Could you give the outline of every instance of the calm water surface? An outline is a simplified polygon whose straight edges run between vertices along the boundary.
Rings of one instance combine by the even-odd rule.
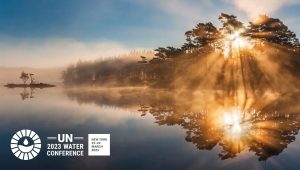
[[[227,100],[221,92],[174,92],[128,88],[130,89],[65,90],[61,88],[27,90],[19,89],[7,89],[0,86],[0,169],[99,169],[234,169],[300,169],[300,139],[298,135],[300,127],[300,96],[298,92],[282,95],[269,94],[259,95],[258,99],[244,102],[242,107],[238,107],[242,104]],[[20,161],[11,153],[10,146],[11,137],[15,132],[24,128],[33,130],[38,133],[43,143],[47,136],[54,136],[58,133],[73,133],[77,135],[86,137],[90,133],[111,133],[111,157],[79,157],[75,158],[47,157],[45,145],[43,146],[40,154],[31,161]]]

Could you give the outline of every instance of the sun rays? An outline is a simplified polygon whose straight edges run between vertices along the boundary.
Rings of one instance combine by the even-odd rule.
[[[223,42],[223,53],[224,59],[241,57],[240,56],[240,54],[242,50],[250,50],[254,47],[253,40],[251,40],[248,38],[242,36],[241,34],[242,34],[246,31],[243,29],[239,29],[241,30],[236,31],[231,34],[224,34]]]

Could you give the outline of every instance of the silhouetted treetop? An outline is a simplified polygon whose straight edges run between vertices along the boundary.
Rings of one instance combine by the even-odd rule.
[[[180,54],[181,52],[181,50],[177,48],[171,47],[170,46],[165,48],[161,47],[160,47],[154,50],[155,52],[156,50],[156,52],[155,56],[159,58],[160,59],[165,60],[169,58],[174,58]]]
[[[24,72],[25,71],[23,71],[20,76],[20,80],[21,78],[23,82],[25,85],[26,83],[29,78],[29,74]]]
[[[243,28],[244,28],[243,23],[239,21],[238,21],[236,16],[222,13],[221,14],[218,19],[219,19],[219,20],[222,24],[222,28],[219,29],[223,31],[223,33],[230,34]]]
[[[268,42],[279,44],[283,46],[286,46],[296,48],[300,48],[300,46],[298,38],[297,38],[295,33],[288,29],[288,27],[279,19],[275,18],[271,18],[265,15],[260,15],[258,19],[256,21],[252,22],[249,23],[249,27],[248,28],[247,33],[253,38],[261,39]]]
[[[196,25],[196,27],[191,30],[186,32],[185,34],[187,43],[184,45],[182,46],[186,49],[192,48],[195,47],[202,47],[207,45],[212,46],[214,46],[214,42],[222,37],[218,29],[210,22],[207,23],[200,23]]]
[[[148,62],[146,57],[144,56],[140,56],[141,60],[139,61],[138,62],[138,63],[143,64],[147,64]]]
[[[238,32],[239,36],[256,39],[277,44],[284,46],[295,48],[300,48],[299,41],[295,33],[289,30],[287,26],[283,24],[283,22],[278,19],[270,18],[265,15],[261,15],[255,22],[250,22],[247,27],[233,15],[222,13],[221,14],[218,19],[222,23],[222,27],[218,28],[214,26],[211,22],[203,23],[199,23],[191,30],[185,32],[186,41],[181,47],[181,49],[177,49],[173,47],[165,47],[167,48],[159,47],[156,51],[156,57],[162,60],[169,58],[173,58],[181,53],[192,53],[203,47],[209,47],[212,49],[221,49],[224,44],[224,40],[229,36],[227,35],[232,35]],[[204,49],[207,50],[208,48]]]

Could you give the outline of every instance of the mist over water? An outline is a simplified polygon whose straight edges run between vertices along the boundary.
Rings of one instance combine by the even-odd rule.
[[[42,82],[55,83],[61,83],[62,81],[62,73],[65,68],[63,67],[42,68],[24,67],[1,67],[0,65],[0,84],[3,85],[7,84],[8,83],[22,83],[22,80],[18,77],[20,77],[20,73],[24,71],[25,72],[34,73],[36,81]]]

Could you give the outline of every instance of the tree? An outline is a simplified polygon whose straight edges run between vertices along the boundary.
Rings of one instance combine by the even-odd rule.
[[[147,63],[147,58],[144,56],[140,56],[141,60],[139,61],[138,62],[138,63],[143,64],[147,64],[148,62]]]
[[[166,58],[166,49],[162,47],[160,47],[154,50],[156,52],[155,55],[156,57],[162,60],[165,60]]]
[[[35,75],[31,73],[28,73],[30,77],[30,81],[31,79],[30,84],[34,84],[35,82],[35,80],[33,76]]]
[[[242,29],[244,29],[243,23],[239,21],[238,21],[236,16],[223,13],[221,13],[221,14],[218,19],[219,19],[219,20],[222,24],[222,28],[219,30],[221,30],[223,34],[231,34]]]
[[[25,85],[27,81],[29,78],[29,77],[28,73],[26,73],[23,71],[20,76],[20,80],[21,78],[24,84]]]
[[[247,30],[247,34],[252,38],[254,38],[273,43],[293,48],[300,48],[300,46],[298,38],[297,38],[295,33],[289,30],[287,26],[280,20],[275,18],[271,18],[265,15],[260,15],[258,19],[256,21],[252,22],[249,23],[249,26]]]
[[[197,26],[193,30],[195,37],[194,41],[195,41],[197,45],[202,46],[208,45],[212,46],[212,45],[216,40],[220,38],[220,33],[216,27],[210,22],[204,24],[202,23],[197,24]]]
[[[140,79],[142,80],[146,79],[145,66],[148,62],[146,57],[144,56],[140,56],[141,60],[137,62],[140,64],[141,64],[140,73]]]
[[[182,50],[178,48],[173,48],[175,47],[167,46],[165,51],[167,59],[168,58],[172,58],[170,59],[175,58],[181,54]]]
[[[170,46],[169,46],[165,48],[164,47],[160,47],[154,50],[155,52],[156,50],[156,52],[155,56],[160,59],[162,60],[171,59],[169,58],[174,58],[180,55],[182,51],[181,49],[172,47]]]
[[[198,47],[191,42],[187,42],[183,44],[181,48],[183,52],[188,53],[192,53],[194,48]]]
[[[215,47],[215,42],[216,44],[217,40],[221,38],[221,35],[217,28],[210,22],[206,23],[200,23],[196,25],[196,27],[191,30],[187,31],[185,34],[187,43],[184,44],[182,49],[185,50],[192,50],[192,48],[198,48],[206,46]]]

